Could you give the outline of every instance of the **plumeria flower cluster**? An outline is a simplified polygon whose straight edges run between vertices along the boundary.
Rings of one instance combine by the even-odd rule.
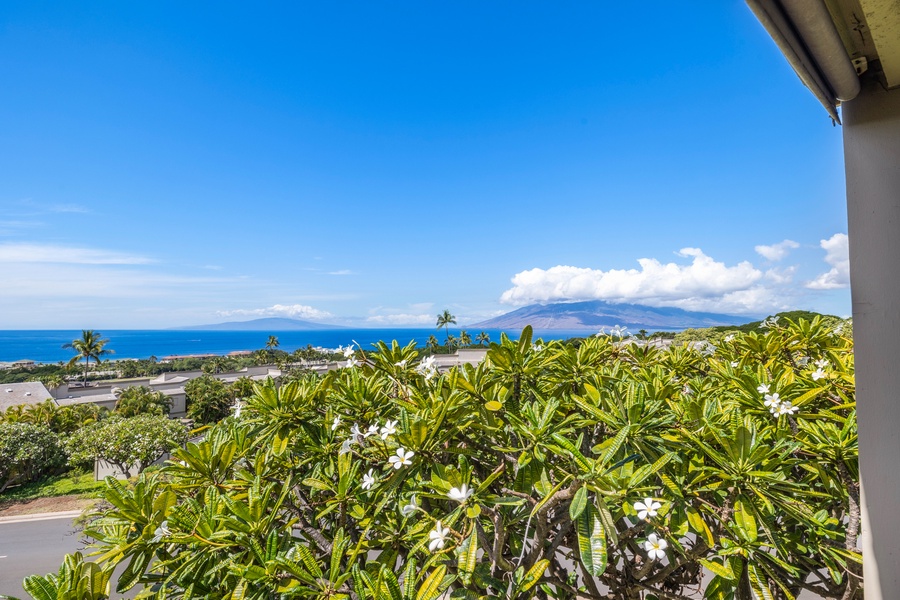
[[[779,316],[771,316],[763,320],[759,326],[760,329],[768,329],[776,327]]]
[[[437,375],[437,368],[434,356],[429,356],[422,360],[417,367],[417,372],[424,375],[426,381],[428,381],[436,375]]]
[[[792,404],[790,401],[781,399],[778,393],[770,393],[770,387],[766,384],[760,384],[757,388],[758,392],[764,395],[764,404],[773,416],[778,417],[785,415],[790,415],[795,413],[800,409]]]
[[[431,530],[429,534],[429,551],[433,552],[443,548],[449,536],[450,532],[449,528],[444,528],[441,522],[437,521],[434,529]]]
[[[405,466],[411,465],[412,463],[411,459],[414,455],[414,451],[407,451],[404,447],[399,447],[396,451],[395,455],[391,456],[388,460],[389,465],[398,470]]]
[[[633,508],[637,513],[638,519],[645,520],[649,517],[653,517],[657,516],[659,510],[662,506],[662,504],[652,498],[648,497],[640,501],[634,503]]]
[[[467,484],[463,483],[459,488],[455,487],[451,488],[447,495],[450,499],[460,503],[464,503],[474,492],[472,489],[468,488]]]
[[[824,369],[830,365],[829,360],[821,359],[814,362],[814,364],[817,368],[812,374],[812,379],[815,381],[827,377],[827,375]]]
[[[644,549],[647,551],[649,560],[660,560],[665,557],[665,550],[668,546],[668,542],[664,538],[660,538],[656,533],[650,533],[644,543]]]

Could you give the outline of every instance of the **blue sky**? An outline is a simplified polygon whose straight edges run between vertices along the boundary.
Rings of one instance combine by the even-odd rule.
[[[472,2],[397,2],[211,3],[5,3],[0,18],[0,275],[0,328],[153,328],[284,315],[356,326],[433,325],[437,313],[448,307],[464,325],[531,303],[594,298],[757,315],[791,307],[850,314],[841,132],[801,84],[743,2],[704,3],[701,12],[670,2],[645,2],[611,11],[606,3]]]

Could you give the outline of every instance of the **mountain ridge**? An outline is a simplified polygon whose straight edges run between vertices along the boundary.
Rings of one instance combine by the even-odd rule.
[[[227,322],[221,323],[178,327],[172,329],[181,330],[230,331],[307,331],[324,330],[345,329],[345,327],[336,325],[312,322],[296,319],[272,317],[243,321]]]
[[[621,326],[631,329],[680,329],[719,326],[742,325],[755,317],[730,315],[721,313],[690,311],[673,307],[654,307],[637,304],[615,304],[600,300],[567,303],[537,304],[526,306],[497,317],[469,325],[473,327],[496,329],[519,329],[529,324],[536,329],[548,329],[593,330]]]

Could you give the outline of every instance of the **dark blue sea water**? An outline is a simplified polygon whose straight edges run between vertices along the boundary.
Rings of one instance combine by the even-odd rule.
[[[255,350],[264,348],[270,334],[279,339],[279,348],[289,352],[309,344],[315,347],[334,348],[356,342],[364,349],[372,349],[372,344],[380,340],[386,341],[397,340],[402,346],[412,340],[424,346],[430,336],[434,335],[443,343],[446,333],[433,329],[342,329],[315,331],[264,331],[103,330],[99,333],[110,341],[105,347],[115,352],[109,359],[163,357],[169,355],[208,354],[226,354],[233,351]],[[0,330],[0,361],[32,360],[43,363],[67,361],[73,356],[73,352],[62,348],[63,344],[81,337],[81,330]],[[535,336],[548,340],[590,335],[590,331],[535,331]],[[500,330],[486,330],[492,341],[500,341]],[[510,338],[517,338],[521,331],[509,331]],[[479,331],[467,330],[473,338]],[[451,333],[458,336],[459,330],[451,329]]]

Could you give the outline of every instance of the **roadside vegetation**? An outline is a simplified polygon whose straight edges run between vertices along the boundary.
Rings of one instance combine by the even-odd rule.
[[[173,460],[126,483],[109,479],[103,496],[111,506],[85,530],[96,542],[96,557],[69,556],[58,575],[30,577],[24,587],[36,597],[105,598],[113,569],[124,566],[117,591],[136,588],[154,598],[345,598],[357,600],[433,600],[437,598],[688,599],[704,589],[707,599],[794,598],[804,590],[824,598],[861,598],[860,512],[852,341],[847,324],[781,317],[713,343],[706,339],[662,350],[611,335],[582,339],[578,345],[534,340],[529,328],[515,341],[504,336],[490,346],[485,362],[439,373],[432,358],[409,346],[380,344],[375,354],[348,349],[348,367],[320,376],[306,374],[286,383],[261,383],[230,415],[207,429],[204,439],[173,450]]]

